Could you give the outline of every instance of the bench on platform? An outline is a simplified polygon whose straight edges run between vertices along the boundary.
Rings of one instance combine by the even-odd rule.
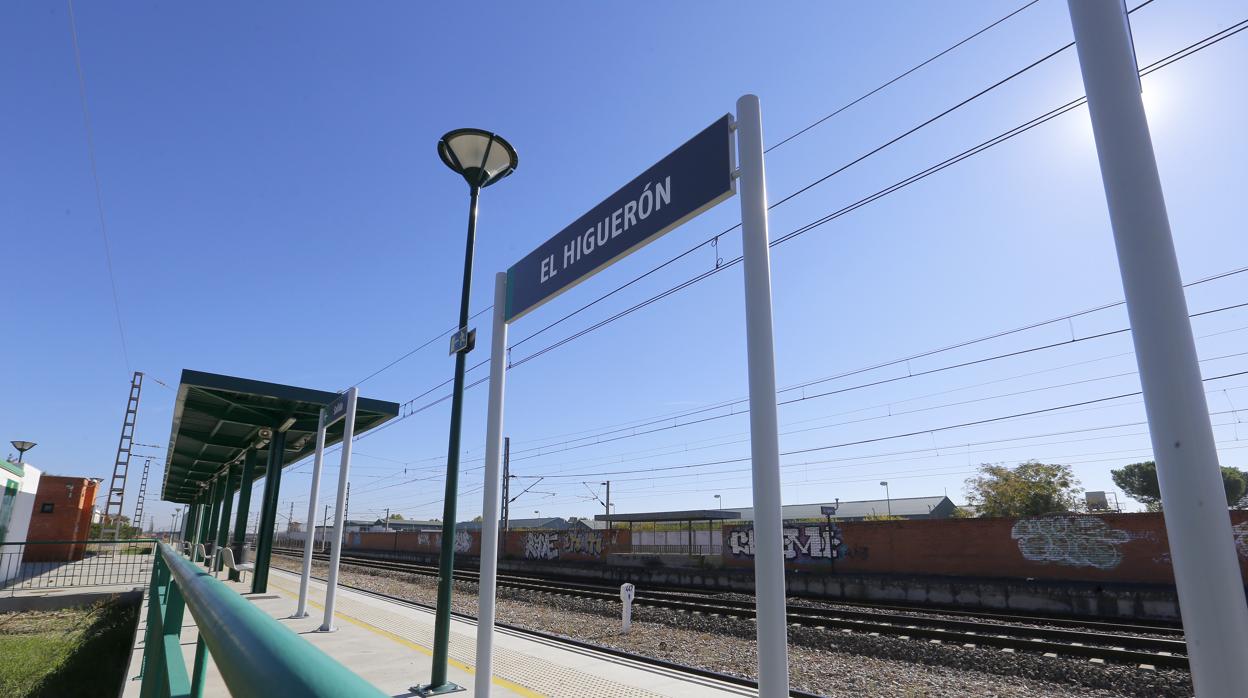
[[[240,572],[240,581],[245,581],[245,572],[253,571],[255,567],[255,563],[236,563],[233,550],[229,547],[224,547],[221,551],[225,568]]]

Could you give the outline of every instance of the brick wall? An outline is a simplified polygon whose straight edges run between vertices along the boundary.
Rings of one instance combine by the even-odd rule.
[[[31,541],[63,541],[86,540],[89,535],[94,502],[99,483],[87,478],[43,475],[37,491],[27,539]],[[85,544],[27,545],[23,561],[70,561],[82,559],[85,549]]]
[[[830,542],[824,523],[786,522],[786,565],[791,569],[833,569],[838,572],[982,577],[1039,578],[1100,582],[1151,583],[1173,584],[1173,574],[1163,518],[1159,513],[1136,514],[1062,515],[1016,519],[1011,518],[852,522],[835,524]],[[723,560],[726,566],[751,566],[753,562],[752,531],[749,526],[725,528]],[[1242,571],[1248,576],[1248,512],[1231,512]]]

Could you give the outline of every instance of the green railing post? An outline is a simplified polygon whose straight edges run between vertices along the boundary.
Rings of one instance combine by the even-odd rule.
[[[246,527],[249,510],[254,474],[256,453],[254,449],[248,449],[244,455],[242,475],[239,487],[239,500],[234,529],[234,553],[237,563],[246,562],[243,555],[245,545]],[[240,572],[232,569],[229,573],[229,580],[234,581],[240,581]]]
[[[206,646],[204,636],[200,633],[197,640],[192,675],[191,689],[190,692],[192,698],[201,698],[203,694],[208,654],[208,650]]]

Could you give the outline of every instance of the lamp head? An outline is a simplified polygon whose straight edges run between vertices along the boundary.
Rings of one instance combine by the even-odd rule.
[[[491,132],[473,128],[465,128],[451,131],[444,135],[437,144],[438,153],[443,162],[451,169],[465,178],[470,187],[487,187],[512,173],[518,165],[518,157],[514,148],[503,138]]]

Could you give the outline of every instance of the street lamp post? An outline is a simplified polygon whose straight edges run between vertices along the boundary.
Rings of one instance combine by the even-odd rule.
[[[885,488],[886,492],[886,500],[887,510],[888,516],[892,517],[891,510],[891,496],[889,492],[889,483],[886,481],[881,481],[880,485]]]
[[[717,501],[718,507],[721,511],[722,509],[722,498],[720,494],[715,494],[714,497]]]
[[[37,445],[35,442],[27,441],[15,440],[10,442],[16,450],[17,449],[19,453],[18,458],[18,465],[22,465],[25,452],[33,448]]]
[[[431,680],[429,684],[412,688],[418,695],[427,696],[464,690],[459,686],[447,680],[453,577],[454,547],[459,450],[466,355],[475,344],[475,333],[467,329],[479,191],[513,173],[518,163],[516,151],[509,143],[494,133],[477,129],[458,129],[445,134],[437,144],[438,153],[444,164],[464,178],[470,189],[470,204],[458,329],[452,337],[451,351],[455,356],[455,367],[448,451],[443,520],[439,566],[439,579]]]

